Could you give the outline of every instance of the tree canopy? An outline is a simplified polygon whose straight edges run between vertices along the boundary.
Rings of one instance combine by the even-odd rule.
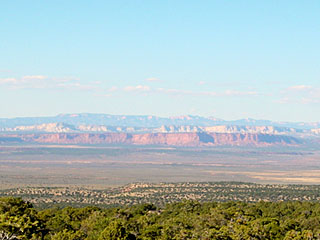
[[[201,203],[194,201],[185,201],[169,204],[164,207],[158,207],[152,204],[142,204],[133,206],[102,209],[97,207],[74,208],[72,207],[37,210],[29,203],[19,198],[6,197],[8,198],[0,198],[0,239],[41,239],[48,240],[52,239],[59,240],[102,240],[106,239],[123,240],[182,239],[216,239],[220,240],[245,239],[282,239],[286,240],[301,239],[320,239],[320,203],[316,202],[261,202],[257,203],[229,202],[222,203],[214,202]]]

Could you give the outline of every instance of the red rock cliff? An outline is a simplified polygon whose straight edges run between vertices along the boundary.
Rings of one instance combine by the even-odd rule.
[[[229,145],[273,145],[278,144],[289,145],[302,143],[299,139],[292,137],[280,135],[260,134],[252,134],[248,133],[244,134],[236,133],[237,134],[227,133],[208,133],[202,132],[200,133],[153,133],[139,134],[117,133],[90,134],[86,133],[70,133],[48,134],[32,134],[10,135],[5,135],[6,139],[15,139],[24,142],[53,143],[58,144],[125,144],[148,145],[161,145],[184,146],[206,146]]]

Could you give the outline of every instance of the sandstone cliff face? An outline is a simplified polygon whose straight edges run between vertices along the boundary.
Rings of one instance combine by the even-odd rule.
[[[146,145],[158,145],[181,146],[208,146],[231,145],[238,145],[236,146],[247,145],[263,146],[274,145],[296,145],[302,143],[302,141],[296,138],[288,136],[264,134],[252,134],[248,133],[244,134],[238,133],[234,134],[226,133],[152,133],[140,134],[118,133],[105,133],[101,134],[91,133],[92,134],[84,133],[68,133],[46,134],[34,134],[12,135],[2,136],[7,138],[11,138],[17,141],[24,142],[49,143],[60,144],[123,144]]]
[[[69,124],[61,123],[49,123],[45,124],[36,125],[26,126],[18,126],[14,128],[10,129],[8,129],[6,130],[17,132],[21,131],[22,132],[40,131],[47,132],[57,133],[60,132],[73,132],[77,130],[75,126]]]
[[[234,134],[238,133],[245,134],[249,133],[254,134],[269,134],[297,136],[311,136],[318,137],[320,134],[320,129],[297,129],[285,127],[265,126],[250,126],[228,125],[204,126],[197,126],[185,125],[181,126],[175,125],[164,125],[158,128],[121,126],[88,125],[77,125],[79,126],[63,123],[45,123],[47,124],[18,126],[11,128],[0,128],[0,132],[7,132],[20,134],[47,133],[130,133],[134,134],[151,133],[199,133],[203,132],[208,133],[229,133]]]
[[[81,134],[75,133],[61,133],[57,134],[29,134],[21,135],[21,139],[26,142],[50,143],[65,144],[117,144],[126,143],[129,137],[130,139],[129,134],[123,133],[113,133],[97,134],[79,133]]]
[[[135,144],[144,145],[170,145],[183,146],[187,146],[200,145],[201,143],[200,144],[198,133],[177,133],[173,134],[167,133],[148,133],[146,134],[137,134],[133,135],[133,137],[131,143]]]

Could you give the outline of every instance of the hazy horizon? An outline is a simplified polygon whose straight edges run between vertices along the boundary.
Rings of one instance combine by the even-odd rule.
[[[301,122],[308,123],[316,123],[320,122],[320,120],[316,121],[294,121],[286,120],[266,119],[258,119],[249,117],[245,117],[233,119],[228,119],[215,116],[205,116],[194,114],[173,115],[163,116],[159,115],[147,114],[117,114],[93,112],[80,112],[78,113],[72,112],[68,113],[60,113],[52,115],[48,115],[28,116],[24,116],[4,117],[0,117],[0,119],[5,119],[26,118],[43,118],[60,116],[65,115],[86,115],[84,114],[93,115],[101,115],[122,116],[149,116],[163,118],[175,118],[191,116],[195,117],[208,118],[214,118],[218,120],[227,121],[247,120],[266,121],[279,122],[297,123]]]

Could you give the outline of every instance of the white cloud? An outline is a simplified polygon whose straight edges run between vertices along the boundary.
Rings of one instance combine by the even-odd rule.
[[[126,86],[124,89],[125,91],[130,92],[147,92],[151,90],[152,89],[148,86],[142,85],[139,85],[135,86]]]
[[[80,78],[74,77],[70,77],[70,76],[68,77],[50,77],[51,80],[57,82],[69,82],[80,81]],[[98,84],[100,82],[93,82]]]
[[[17,78],[16,77],[0,79],[0,85],[5,86],[10,89],[46,89],[44,88],[51,89],[60,88],[84,90],[92,90],[96,88],[99,83],[83,84],[79,82],[77,78],[71,77],[50,77],[42,75],[26,75],[21,77]]]
[[[166,88],[152,88],[148,86],[140,85],[136,85],[138,86],[128,86],[122,89],[114,88],[113,91],[119,91],[123,90],[127,92],[142,93],[151,93],[166,94],[176,96],[188,95],[195,96],[256,96],[260,94],[254,91],[243,91],[227,90],[223,92],[207,91],[197,91],[180,89]]]
[[[258,93],[254,91],[242,91],[230,90],[226,90],[223,94],[223,95],[230,96],[251,96],[258,95]]]
[[[43,80],[47,78],[44,76],[40,76],[40,75],[38,76],[23,76],[19,78],[10,78],[0,79],[0,83],[9,87],[10,88],[38,88],[44,84],[44,82]]]
[[[66,89],[77,90],[82,90],[91,91],[96,90],[99,88],[94,84],[83,84],[78,82],[74,82],[72,83],[60,83],[56,85],[57,87]]]
[[[281,99],[277,101],[278,103],[289,104],[311,104],[320,103],[320,88],[309,85],[295,85],[287,88],[282,91],[281,90],[282,95]]]
[[[293,95],[299,94],[303,94],[316,95],[320,92],[320,88],[319,87],[315,87],[310,85],[293,85],[295,86],[291,86],[286,89],[285,89],[284,93],[291,94],[295,94]]]
[[[47,79],[47,76],[39,75],[31,75],[27,76],[24,76],[20,79],[25,80],[40,80]]]
[[[157,92],[169,94],[178,95],[184,95],[203,96],[255,96],[259,94],[256,92],[248,91],[250,92],[244,92],[232,90],[227,90],[223,92],[207,91],[193,91],[189,90],[173,89],[169,89],[160,88],[156,89],[156,93]]]
[[[175,89],[168,89],[162,88],[158,88],[154,91],[161,93],[169,94],[178,95],[192,95],[193,93],[194,92],[189,90]]]
[[[311,104],[320,103],[320,99],[314,98],[307,98],[303,97],[302,99],[301,97],[301,103],[304,104]]]
[[[5,79],[0,79],[0,84],[17,84],[18,82],[19,81],[15,78],[3,78]]]
[[[160,80],[158,78],[154,77],[149,77],[151,78],[147,78],[146,81],[151,82],[159,82]]]
[[[294,90],[298,91],[303,90],[309,90],[313,88],[312,86],[306,85],[294,85],[296,86],[292,86],[287,89],[290,90]]]

